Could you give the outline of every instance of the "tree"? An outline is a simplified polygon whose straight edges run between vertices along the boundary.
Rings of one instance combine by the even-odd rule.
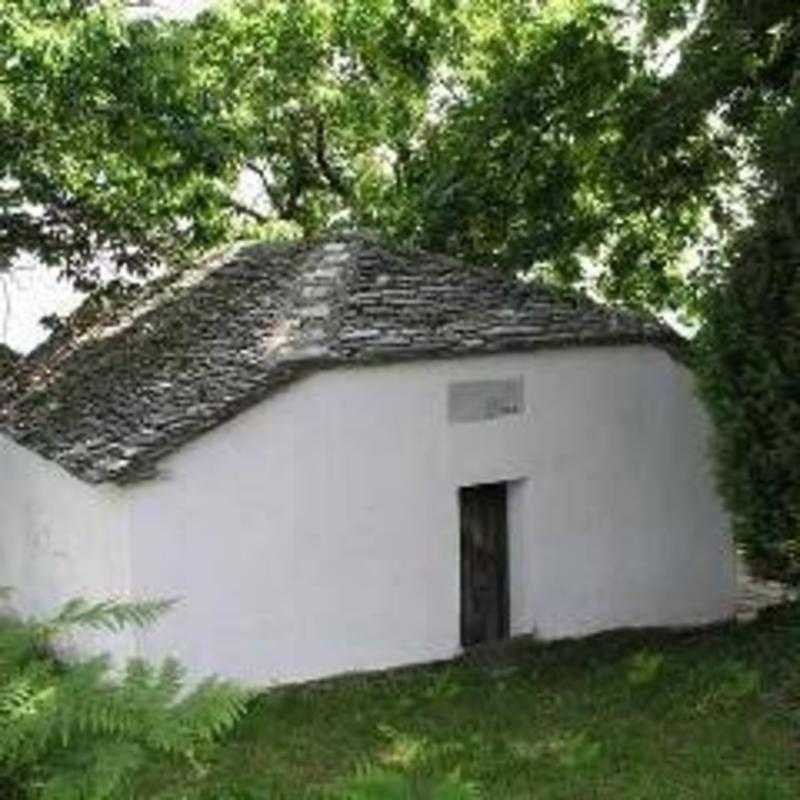
[[[220,89],[237,121],[238,163],[260,187],[264,200],[259,211],[240,207],[236,210],[259,221],[278,220],[295,225],[306,235],[321,230],[340,219],[363,223],[385,170],[390,174],[392,160],[404,161],[426,116],[430,91],[437,81],[437,71],[457,56],[462,25],[457,0],[432,0],[426,4],[405,0],[328,0],[298,0],[290,5],[276,0],[244,0],[200,17],[195,27],[196,73],[205,84]],[[379,224],[380,212],[370,219]]]
[[[711,413],[715,428],[714,443],[719,484],[732,516],[735,534],[756,571],[769,577],[800,583],[800,350],[800,219],[796,195],[774,199],[762,209],[754,225],[735,239],[724,279],[705,298],[706,320],[697,341],[697,369],[701,393]]]
[[[659,311],[667,306],[702,313],[697,304],[707,277],[702,269],[687,276],[685,254],[695,255],[703,245],[719,249],[770,193],[775,174],[797,159],[788,150],[797,137],[781,127],[797,81],[798,12],[796,4],[784,2],[640,0],[611,7],[601,3],[553,3],[537,14],[506,14],[489,49],[484,73],[470,79],[463,95],[429,133],[416,154],[406,202],[408,217],[422,242],[441,249],[455,248],[461,256],[516,267],[538,261],[568,282],[581,277],[581,266],[590,262],[600,275],[599,286],[606,296]],[[666,44],[682,31],[683,38],[665,54]],[[666,54],[678,63],[672,71],[665,68]]]
[[[657,81],[646,71],[644,59],[622,40],[623,16],[601,2],[530,3],[525,0],[439,0],[425,4],[403,0],[297,2],[290,6],[269,0],[245,0],[204,16],[197,24],[194,45],[206,86],[225,86],[224,95],[238,121],[239,164],[258,179],[266,199],[260,210],[237,208],[260,222],[275,218],[297,224],[303,233],[315,232],[340,219],[377,229],[391,237],[507,268],[541,266],[568,283],[580,278],[586,258],[611,265],[611,273],[635,272],[615,294],[657,308],[672,292],[671,260],[685,248],[687,233],[697,229],[706,182],[672,180],[673,196],[658,205],[659,220],[620,187],[616,164],[628,164],[619,146],[638,100]],[[633,263],[647,254],[647,264]]]
[[[143,270],[158,259],[173,259],[276,222],[307,235],[342,220],[500,267],[538,266],[570,283],[592,262],[607,295],[654,308],[686,305],[699,282],[683,280],[680,257],[716,224],[718,241],[734,229],[735,206],[726,200],[743,175],[754,177],[744,203],[755,207],[770,180],[754,168],[758,148],[771,145],[779,167],[790,155],[776,151],[774,129],[795,80],[798,12],[788,0],[617,0],[614,6],[597,0],[506,0],[294,0],[240,0],[219,5],[190,23],[159,21],[126,22],[119,2],[1,0],[0,63],[5,65],[0,98],[3,192],[0,202],[0,257],[6,263],[23,249],[79,278],[100,252],[131,271]],[[682,28],[688,30],[678,47],[679,67],[667,74],[657,64],[665,43]],[[261,192],[255,203],[235,191],[242,171]]]
[[[670,117],[658,124],[674,133],[681,118],[693,117],[695,129],[740,166],[735,176],[742,190],[732,203],[723,196],[724,182],[716,190],[717,237],[706,256],[704,269],[695,276],[695,290],[703,323],[696,344],[696,365],[701,393],[714,420],[714,446],[719,484],[732,516],[736,536],[757,573],[800,583],[800,387],[796,378],[800,371],[800,183],[800,10],[794,2],[722,0],[707,4],[694,33],[686,41],[680,66],[666,84],[675,98]],[[652,2],[654,9],[668,4]]]
[[[530,3],[509,2],[485,30],[473,28],[473,39],[459,78],[460,91],[439,120],[427,127],[422,142],[404,165],[401,193],[403,209],[396,226],[398,232],[436,250],[448,250],[469,261],[484,261],[510,270],[540,266],[567,283],[582,278],[582,256],[595,258],[608,249],[607,260],[614,261],[613,248],[625,245],[621,231],[641,229],[639,206],[617,196],[612,159],[616,155],[627,97],[643,73],[643,60],[626,48],[616,33],[619,15],[601,3],[560,3],[533,10]],[[668,236],[662,224],[659,235]]]
[[[0,257],[0,270],[26,251],[42,264],[58,266],[81,287],[95,283],[100,257],[131,273],[143,273],[156,262],[210,246],[223,236],[227,225],[220,217],[218,196],[227,192],[236,167],[223,148],[226,122],[211,98],[203,94],[200,87],[184,79],[189,30],[174,23],[125,22],[121,3],[71,0],[0,0]]]
[[[277,222],[290,231],[310,233],[353,211],[376,162],[376,151],[386,143],[404,148],[424,115],[435,53],[447,53],[455,21],[453,0],[432,0],[428,10],[404,0],[298,0],[289,4],[275,0],[247,0],[221,5],[190,23],[127,20],[120,2],[0,0],[0,176],[0,269],[25,251],[43,264],[58,266],[81,287],[97,282],[97,265],[104,260],[132,273],[145,273],[157,262],[175,263],[225,240],[250,233],[269,234]],[[259,182],[262,196],[256,203],[243,201],[235,190],[243,170]]]

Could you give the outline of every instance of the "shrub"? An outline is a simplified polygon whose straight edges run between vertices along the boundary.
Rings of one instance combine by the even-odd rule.
[[[66,604],[57,614],[43,621],[0,620],[0,796],[4,798],[41,798],[45,800],[103,800],[118,797],[127,790],[140,769],[155,755],[166,755],[198,765],[199,750],[233,727],[244,711],[247,692],[229,683],[210,678],[187,690],[184,671],[175,660],[166,660],[158,668],[140,660],[130,660],[121,675],[114,676],[107,655],[64,663],[53,654],[54,637],[78,628],[117,630],[130,625],[141,626],[153,622],[170,606],[169,602],[138,602],[107,601],[93,604],[77,599]]]
[[[740,236],[732,262],[721,283],[709,292],[706,301],[706,323],[696,340],[699,390],[709,409],[714,425],[714,448],[719,486],[732,517],[734,533],[756,574],[798,583],[800,576],[800,216],[794,197],[771,203],[751,229]]]

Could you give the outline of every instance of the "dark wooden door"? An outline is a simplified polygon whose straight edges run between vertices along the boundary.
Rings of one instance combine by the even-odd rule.
[[[467,487],[459,489],[461,538],[461,643],[466,646],[499,640],[508,637],[509,627],[507,532],[507,495],[505,482]]]

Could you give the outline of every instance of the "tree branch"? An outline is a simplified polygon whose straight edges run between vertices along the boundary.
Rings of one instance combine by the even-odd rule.
[[[268,221],[269,217],[237,201],[232,198],[228,198],[227,202],[230,208],[243,215],[251,217],[260,223],[264,223]]]
[[[326,148],[325,130],[324,123],[321,117],[316,117],[315,154],[317,165],[328,184],[330,189],[343,198],[347,199],[349,196],[349,191],[338,172],[334,169],[327,159]]]

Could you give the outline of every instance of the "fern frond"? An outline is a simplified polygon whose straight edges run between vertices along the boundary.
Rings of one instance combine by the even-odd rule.
[[[149,741],[153,747],[168,753],[190,753],[198,743],[212,741],[230,730],[245,713],[248,701],[254,696],[254,692],[231,683],[211,678],[200,683],[185,697],[171,708],[170,722],[153,731]]]
[[[177,599],[159,600],[129,601],[116,598],[90,603],[84,598],[79,597],[66,602],[56,615],[38,625],[38,632],[42,638],[47,639],[76,628],[86,628],[116,632],[128,627],[145,627],[152,624],[176,604]]]
[[[11,617],[0,617],[0,681],[6,675],[29,664],[37,655],[40,638],[35,630],[29,625],[18,619]]]
[[[54,688],[43,681],[39,675],[27,673],[22,673],[0,684],[0,719],[1,723],[17,724],[22,718],[34,715],[39,712],[42,706],[53,699],[55,692]]]
[[[50,778],[44,782],[39,796],[44,800],[104,800],[119,796],[119,791],[129,782],[129,777],[145,764],[146,754],[142,747],[134,743],[113,741],[109,742],[97,741],[81,749],[62,753],[57,761],[58,768]]]
[[[80,626],[115,631],[127,625],[148,625],[172,605],[173,601],[124,602],[119,599],[93,603],[79,598],[64,605],[59,612],[43,622],[0,619],[0,795],[6,786],[24,787],[25,793],[47,800],[102,800],[125,795],[126,783],[152,753],[170,753],[196,764],[197,753],[240,720],[252,693],[224,681],[206,680],[183,696],[186,671],[177,661],[169,658],[157,667],[140,660],[129,660],[122,677],[112,671],[108,655],[59,664],[47,648],[52,636]]]

